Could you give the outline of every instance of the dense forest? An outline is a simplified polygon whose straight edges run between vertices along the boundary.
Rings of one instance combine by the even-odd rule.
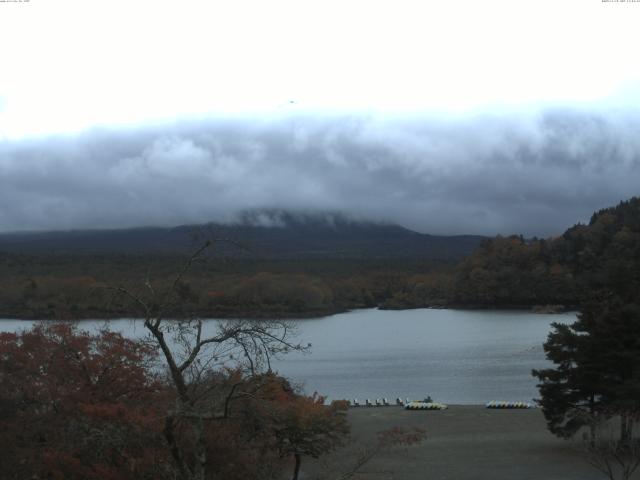
[[[171,312],[178,317],[191,315],[218,317],[246,316],[251,317],[310,316],[327,314],[349,309],[382,305],[397,292],[403,292],[408,284],[435,284],[445,277],[452,264],[423,260],[400,259],[344,260],[337,259],[297,260],[268,260],[207,258],[194,265],[180,283],[183,300],[180,311]],[[53,318],[62,319],[125,316],[132,312],[132,305],[113,299],[111,287],[123,286],[134,291],[144,291],[147,280],[157,289],[167,285],[185,260],[182,256],[98,255],[30,255],[4,254],[0,257],[0,316],[22,318]]]
[[[218,255],[214,244],[213,254],[194,264],[179,286],[184,297],[179,310],[170,313],[175,316],[254,317],[316,316],[360,307],[401,308],[435,307],[568,309],[580,304],[586,286],[603,281],[604,271],[615,270],[615,281],[638,284],[638,259],[640,255],[640,198],[632,199],[594,213],[588,225],[574,225],[560,236],[547,239],[526,239],[521,236],[496,237],[482,240],[478,237],[449,237],[450,242],[457,242],[456,255],[426,256],[375,253],[367,255],[336,257],[325,252],[318,256],[300,255],[294,258],[280,255],[267,257]],[[135,311],[130,303],[113,297],[111,287],[124,286],[132,291],[164,287],[184,261],[185,256],[173,252],[148,254],[132,252],[55,253],[6,251],[0,254],[0,316],[22,318],[88,318],[126,316]],[[471,240],[480,244],[473,253],[461,259],[461,249],[469,248]]]
[[[555,304],[570,306],[583,303],[586,292],[592,292],[614,282],[635,290],[639,287],[640,263],[640,199],[635,197],[614,207],[603,209],[593,214],[588,225],[576,225],[557,238],[525,240],[521,237],[499,237],[483,242],[477,250],[460,264],[456,270],[451,299],[453,303],[464,305],[501,306],[510,304],[520,306]]]

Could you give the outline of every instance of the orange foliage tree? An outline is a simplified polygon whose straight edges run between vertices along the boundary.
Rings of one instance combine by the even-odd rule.
[[[274,435],[275,447],[282,458],[294,458],[293,480],[297,480],[303,456],[317,458],[341,445],[349,433],[349,426],[345,416],[348,405],[348,401],[335,401],[330,405],[325,405],[325,398],[315,393],[311,396],[301,395],[295,392],[287,380],[271,373],[263,376],[266,380],[262,389],[260,402],[255,403],[251,406],[258,411],[260,416],[268,422]]]
[[[159,439],[158,406],[162,392],[158,381],[149,366],[155,359],[155,350],[147,345],[127,339],[117,333],[106,331],[90,334],[69,324],[42,324],[29,331],[0,334],[0,451],[0,470],[5,478],[114,479],[159,478],[162,473],[164,457]]]

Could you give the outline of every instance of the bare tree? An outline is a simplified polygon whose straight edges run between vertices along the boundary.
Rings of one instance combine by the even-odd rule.
[[[402,448],[406,449],[404,453],[408,452],[408,447],[419,444],[426,439],[426,432],[422,429],[416,427],[409,429],[398,427],[394,427],[377,432],[374,441],[352,438],[349,443],[337,452],[337,456],[332,456],[319,463],[323,472],[314,475],[314,480],[348,480],[374,474],[384,474],[388,476],[393,476],[393,472],[388,470],[384,471],[379,470],[364,472],[370,463],[384,453]]]
[[[399,427],[394,427],[387,430],[381,431],[377,433],[377,441],[372,447],[366,448],[360,454],[351,468],[346,472],[340,476],[338,480],[347,480],[352,478],[361,471],[361,469],[384,450],[399,446],[403,446],[407,447],[422,442],[426,437],[425,431],[416,427],[410,430],[406,430]]]
[[[620,415],[620,431],[613,426],[614,417],[595,423],[596,436],[584,434],[583,439],[583,450],[589,463],[595,468],[606,475],[611,480],[629,480],[634,473],[640,466],[640,438],[633,436],[633,425],[638,423],[640,419],[638,415],[631,415],[628,411],[624,415]]]
[[[252,384],[253,391],[240,391],[240,382],[230,385],[226,384],[222,392],[220,382],[211,381],[215,373],[227,368],[242,369],[250,376],[256,377],[259,372],[271,369],[271,359],[275,356],[292,351],[301,351],[308,348],[292,341],[292,328],[287,321],[265,321],[233,320],[205,323],[199,318],[167,319],[167,315],[177,311],[184,294],[183,278],[195,262],[201,260],[212,242],[206,240],[188,259],[170,284],[161,290],[156,289],[147,277],[141,292],[135,292],[125,287],[109,287],[112,291],[127,298],[137,306],[144,319],[144,325],[153,341],[161,351],[175,395],[174,405],[166,414],[163,432],[180,478],[187,480],[202,480],[206,478],[207,458],[206,431],[213,421],[226,418],[229,413],[229,405],[236,395],[254,395],[259,386]],[[184,428],[188,431],[188,442],[182,441]]]

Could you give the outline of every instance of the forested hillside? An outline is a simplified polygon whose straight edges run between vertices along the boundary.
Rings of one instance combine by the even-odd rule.
[[[227,256],[214,249],[214,255],[193,266],[180,283],[183,300],[180,311],[171,312],[176,316],[194,315],[216,317],[244,316],[253,317],[316,316],[361,307],[399,308],[437,307],[488,308],[539,308],[546,310],[573,308],[581,303],[586,292],[614,283],[636,293],[640,285],[640,199],[633,198],[616,206],[595,212],[588,225],[576,225],[558,237],[547,239],[526,239],[520,236],[498,237],[482,240],[478,237],[429,237],[442,244],[441,256],[418,255],[412,250],[395,251],[398,244],[425,241],[422,235],[391,226],[297,226],[292,239],[286,237],[287,229],[278,229],[271,240],[265,242],[286,252],[289,244],[296,255],[274,255],[265,259],[249,255]],[[108,287],[122,285],[133,291],[147,289],[146,282],[157,288],[167,285],[186,258],[176,253],[90,252],[78,253],[0,253],[0,316],[24,318],[80,318],[124,316],[131,314],[134,305],[114,301]],[[325,231],[325,238],[332,238],[333,245],[349,245],[349,255],[333,254],[312,235],[303,235],[304,230]],[[468,248],[474,242],[480,243],[478,248],[456,265],[461,249]],[[255,232],[260,227],[245,227]],[[318,249],[309,248],[315,241]]]
[[[271,317],[324,315],[353,308],[371,307],[382,304],[396,292],[403,291],[407,282],[431,282],[440,278],[453,264],[413,258],[339,259],[279,259],[219,258],[215,254],[192,266],[180,283],[180,289],[183,294],[182,311],[171,312],[175,316],[195,315],[209,317],[222,316]],[[145,292],[147,279],[155,289],[167,287],[185,262],[184,255],[40,255],[0,254],[0,318],[92,318],[129,316],[135,305],[113,302],[110,287],[122,285],[135,292]]]
[[[147,280],[157,288],[169,284],[190,253],[208,239],[215,241],[209,255],[190,269],[180,286],[183,293],[182,311],[174,311],[173,315],[276,317],[322,315],[353,308],[382,305],[409,282],[429,283],[477,247],[483,236],[435,236],[422,234],[394,225],[352,220],[337,214],[310,214],[275,211],[249,212],[235,224],[212,224],[171,228],[144,228],[121,230],[0,234],[0,316],[31,318],[80,318],[124,316],[131,314],[133,305],[114,302],[109,287],[122,285],[132,290],[145,289]]]
[[[640,284],[640,199],[635,197],[614,207],[604,209],[594,213],[588,225],[576,225],[558,237],[546,240],[540,239],[526,240],[521,237],[499,237],[484,241],[479,248],[458,266],[452,288],[452,302],[460,304],[528,306],[542,304],[578,305],[588,291],[598,290],[605,285],[613,285],[637,292]]]

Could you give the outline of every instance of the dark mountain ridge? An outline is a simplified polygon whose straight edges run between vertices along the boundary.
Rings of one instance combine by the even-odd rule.
[[[419,233],[397,225],[355,220],[333,213],[295,213],[269,210],[246,212],[233,224],[214,223],[173,227],[147,227],[107,230],[83,230],[0,234],[0,251],[12,253],[37,254],[147,254],[156,255],[184,253],[194,249],[206,239],[217,240],[216,254],[226,256],[243,256],[263,258],[365,258],[410,257],[439,260],[458,260],[470,254],[485,237],[474,235],[438,236]]]

